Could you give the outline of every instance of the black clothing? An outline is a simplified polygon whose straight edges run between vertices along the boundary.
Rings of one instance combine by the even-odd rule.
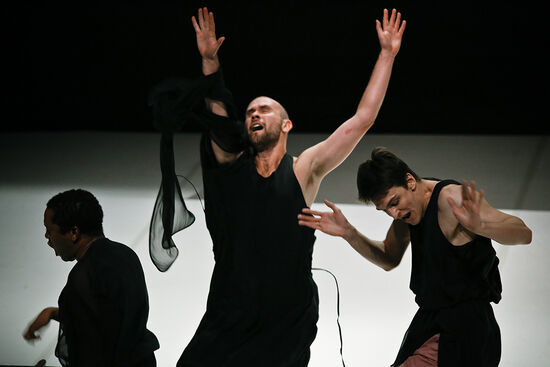
[[[172,134],[185,124],[193,120],[200,122],[206,131],[201,143],[201,159],[204,187],[206,223],[212,238],[215,263],[207,304],[207,309],[193,338],[182,354],[177,366],[224,367],[271,366],[305,367],[309,360],[309,348],[315,337],[318,314],[318,292],[311,273],[312,252],[315,238],[313,229],[298,226],[297,215],[306,205],[301,188],[294,174],[292,156],[285,155],[276,171],[266,179],[257,173],[253,154],[243,122],[239,118],[230,93],[225,87],[220,72],[201,78],[192,80],[169,80],[162,83],[153,91],[151,100],[154,110],[155,122],[162,134],[161,149],[162,185],[155,205],[150,232],[150,249],[152,260],[161,272],[167,270],[178,254],[170,235],[191,224],[194,217],[186,208],[174,170]],[[215,159],[210,139],[227,152],[244,152],[239,159],[227,166],[220,166]],[[223,102],[229,117],[217,116],[208,110],[203,100],[208,97]]]
[[[60,327],[56,355],[63,366],[128,367],[152,367],[156,365],[154,351],[160,347],[158,341],[153,333],[146,328],[149,308],[145,279],[139,258],[129,247],[103,238],[93,242],[83,257],[78,261],[69,274],[67,283],[59,296],[59,317]]]
[[[451,180],[437,182],[424,215],[419,225],[409,225],[411,238],[412,256],[412,266],[410,288],[417,295],[415,299],[420,308],[414,318],[405,336],[394,366],[398,366],[427,340],[435,334],[440,333],[438,365],[443,367],[450,366],[497,366],[500,359],[501,346],[500,341],[500,331],[489,302],[499,303],[502,289],[498,266],[499,261],[490,239],[480,236],[461,246],[453,246],[446,238],[440,228],[438,220],[438,199],[441,189],[448,184],[460,184]]]
[[[186,207],[181,191],[181,186],[176,175],[174,167],[173,134],[181,130],[184,125],[194,121],[199,122],[208,132],[211,138],[223,149],[228,152],[239,152],[246,148],[248,139],[242,121],[238,119],[231,93],[225,86],[221,70],[213,74],[198,79],[168,79],[160,83],[152,90],[149,103],[153,108],[155,127],[161,132],[160,157],[162,180],[153,211],[150,227],[149,244],[151,258],[156,267],[162,272],[167,271],[180,253],[172,239],[172,235],[193,224],[195,217]],[[228,118],[215,115],[208,110],[204,100],[208,97],[223,102],[228,113]]]
[[[313,246],[315,238],[313,229],[298,226],[297,215],[306,205],[301,188],[294,174],[292,157],[288,154],[284,156],[276,171],[266,179],[257,173],[253,153],[247,149],[238,160],[230,165],[222,166],[217,163],[213,154],[209,138],[204,135],[201,144],[201,156],[205,194],[206,222],[212,238],[215,262],[206,311],[196,333],[179,360],[178,367],[189,366],[235,367],[252,366],[306,366],[309,360],[309,348],[315,337],[318,317],[318,293],[311,272]]]

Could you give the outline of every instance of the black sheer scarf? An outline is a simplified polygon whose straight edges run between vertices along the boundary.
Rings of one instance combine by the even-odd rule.
[[[187,208],[181,190],[181,186],[175,171],[173,140],[174,133],[182,130],[183,126],[193,121],[197,121],[207,131],[209,135],[225,152],[238,152],[243,150],[248,142],[243,122],[237,118],[237,109],[234,104],[231,92],[225,86],[221,70],[213,74],[195,79],[168,79],[158,84],[151,92],[149,104],[153,109],[154,127],[161,132],[160,151],[160,160],[162,179],[160,188],[156,199],[150,224],[149,241],[149,250],[152,261],[159,271],[163,272],[168,270],[178,256],[179,252],[172,238],[173,235],[194,223],[196,217]],[[209,111],[205,102],[207,98],[223,102],[229,117],[216,115]]]

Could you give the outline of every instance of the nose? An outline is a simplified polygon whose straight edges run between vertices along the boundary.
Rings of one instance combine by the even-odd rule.
[[[393,207],[388,209],[388,214],[394,219],[399,219],[399,209],[395,208],[397,207]]]

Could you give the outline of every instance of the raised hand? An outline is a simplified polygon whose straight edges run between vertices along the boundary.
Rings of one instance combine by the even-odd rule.
[[[325,200],[325,203],[333,212],[323,212],[312,210],[308,208],[302,209],[302,214],[298,214],[298,224],[304,226],[320,230],[325,233],[330,235],[344,237],[347,231],[352,227],[339,208],[335,206],[332,202]],[[312,214],[312,216],[303,214]]]
[[[394,57],[400,49],[402,37],[406,26],[406,22],[404,19],[401,23],[401,13],[397,12],[396,9],[393,9],[390,17],[388,17],[388,10],[384,8],[382,24],[379,20],[376,20],[376,27],[380,44],[382,51],[389,51]]]
[[[225,37],[216,38],[214,16],[212,12],[208,12],[207,7],[198,9],[197,19],[194,15],[191,20],[196,33],[196,36],[198,49],[203,59],[211,60],[216,58],[219,49],[225,39]]]
[[[453,213],[463,227],[472,232],[479,233],[482,223],[480,214],[480,210],[484,197],[484,190],[477,191],[474,180],[469,183],[466,181],[462,181],[462,203],[459,207],[456,202],[451,198],[447,199],[453,211]]]

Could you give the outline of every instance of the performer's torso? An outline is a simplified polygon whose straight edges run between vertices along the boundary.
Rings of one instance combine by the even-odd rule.
[[[315,240],[314,231],[308,228],[298,226],[297,216],[306,205],[300,186],[293,172],[293,158],[286,153],[277,169],[266,179],[257,173],[252,153],[246,152],[230,166],[222,167],[208,164],[203,148],[203,167],[206,219],[213,243],[213,249],[216,263],[211,286],[211,293],[215,289],[217,294],[212,294],[208,302],[214,302],[217,296],[224,297],[226,301],[237,302],[242,307],[259,298],[271,302],[262,307],[274,310],[280,307],[284,309],[295,304],[309,303],[314,295],[314,285],[311,276],[311,266],[313,246]]]
[[[416,302],[421,307],[429,309],[437,309],[450,306],[466,300],[476,299],[496,302],[500,300],[501,287],[500,276],[498,270],[498,261],[490,239],[477,235],[472,241],[460,246],[453,246],[447,239],[441,230],[438,218],[438,197],[442,188],[449,184],[459,184],[455,181],[446,180],[438,183],[435,187],[422,221],[417,226],[410,226],[412,253],[411,289],[416,295]]]
[[[96,365],[137,365],[153,356],[153,351],[159,348],[157,337],[146,328],[149,310],[148,297],[143,270],[136,254],[125,245],[103,238],[95,241],[70,272],[67,283],[59,297],[60,333],[55,355],[61,359],[70,361],[69,366],[75,366],[92,363]]]

